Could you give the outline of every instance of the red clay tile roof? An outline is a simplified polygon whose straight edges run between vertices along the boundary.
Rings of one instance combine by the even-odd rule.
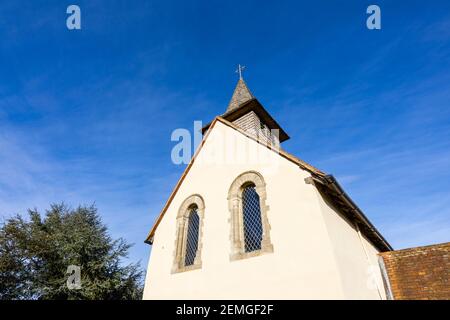
[[[380,253],[383,260],[391,290],[394,299],[407,300],[429,300],[433,299],[450,300],[450,242],[439,244]]]

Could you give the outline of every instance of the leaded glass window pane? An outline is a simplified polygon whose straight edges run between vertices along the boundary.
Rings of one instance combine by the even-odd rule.
[[[260,202],[260,198],[253,184],[244,188],[242,197],[243,211],[244,228],[245,246],[245,251],[249,252],[261,249],[261,245],[263,233],[261,217]]]
[[[191,209],[188,220],[188,226],[186,242],[185,265],[186,266],[194,265],[194,261],[197,253],[198,246],[199,228],[199,222],[200,218],[197,212],[197,207]]]

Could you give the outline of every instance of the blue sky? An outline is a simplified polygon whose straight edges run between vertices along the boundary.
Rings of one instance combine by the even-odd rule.
[[[7,217],[33,207],[43,211],[53,202],[64,201],[72,206],[95,203],[114,237],[122,237],[135,244],[129,258],[146,266],[150,248],[143,240],[184,168],[170,163],[171,133],[176,128],[192,128],[194,119],[209,122],[214,116],[224,112],[237,80],[234,71],[238,63],[246,65],[245,79],[251,90],[291,136],[283,148],[335,176],[395,249],[450,241],[450,1],[444,1],[270,1],[45,1],[2,0],[0,8],[0,216]],[[80,5],[82,13],[82,31],[70,31],[65,27],[66,7],[71,4]],[[381,6],[382,30],[370,31],[365,27],[366,9],[371,3]]]

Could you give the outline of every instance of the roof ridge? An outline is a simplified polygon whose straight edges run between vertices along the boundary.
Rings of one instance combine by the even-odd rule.
[[[321,176],[325,176],[327,174],[325,173],[319,169],[308,163],[294,155],[280,148],[278,148],[278,152],[283,156],[289,160],[290,160],[303,167],[309,171],[313,173],[317,174]],[[258,139],[242,129],[236,126],[236,125],[220,116],[215,117],[223,123],[242,133],[247,136],[248,136],[253,139],[257,142],[267,147],[269,147],[260,141]]]

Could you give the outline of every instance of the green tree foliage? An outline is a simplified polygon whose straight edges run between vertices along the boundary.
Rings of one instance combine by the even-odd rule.
[[[130,246],[122,239],[113,240],[109,235],[97,212],[96,206],[81,206],[76,209],[70,209],[65,204],[51,205],[44,218],[35,210],[29,210],[29,219],[25,219],[19,215],[7,220],[0,225],[0,299],[96,299],[100,300],[111,299],[142,299],[142,277],[143,273],[138,264],[123,265],[122,258],[126,257]],[[75,289],[69,290],[66,283],[69,276],[66,272],[69,265],[81,266],[81,289]]]

